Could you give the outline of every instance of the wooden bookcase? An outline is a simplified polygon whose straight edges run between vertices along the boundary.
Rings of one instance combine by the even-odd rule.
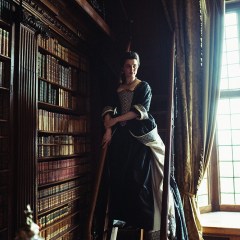
[[[62,0],[51,1],[33,0],[20,1],[0,0],[0,239],[8,240],[15,238],[17,232],[26,222],[24,211],[29,203],[33,212],[34,221],[40,225],[40,235],[45,239],[70,239],[75,240],[82,239],[86,229],[87,216],[89,209],[95,163],[96,153],[96,131],[92,134],[94,130],[100,131],[96,124],[97,120],[91,109],[93,100],[91,84],[92,75],[97,74],[91,72],[93,53],[89,50],[94,38],[102,34],[78,4],[72,5]],[[75,7],[79,7],[71,17],[67,13]]]
[[[14,195],[18,200],[14,206],[16,210],[14,227],[18,230],[25,222],[24,212],[26,205],[30,203],[34,219],[40,226],[40,235],[45,239],[83,239],[88,211],[91,190],[92,178],[91,174],[92,168],[92,151],[90,93],[90,61],[89,52],[86,42],[79,38],[77,31],[74,27],[67,27],[67,21],[63,16],[60,21],[53,12],[53,8],[48,7],[47,2],[31,1],[25,1],[22,7],[16,4],[16,8],[22,11],[23,18],[18,23],[16,19],[15,46],[16,56],[15,60],[14,89],[14,106],[15,110],[14,117],[15,124],[14,153],[14,167],[16,175],[14,189]],[[61,14],[65,16],[64,9]]]
[[[78,239],[83,232],[83,227],[86,220],[87,208],[87,204],[89,201],[90,182],[89,175],[91,168],[90,154],[91,150],[89,118],[88,100],[89,94],[89,67],[87,55],[79,54],[67,47],[55,37],[51,37],[47,39],[39,35],[38,38],[38,81],[37,136],[37,220],[41,227],[41,236],[47,239],[56,239],[60,236],[66,239]]]
[[[11,141],[10,136],[11,132],[10,128],[11,124],[11,110],[10,106],[11,102],[10,100],[12,96],[11,89],[11,55],[10,51],[11,47],[11,34],[12,28],[11,23],[10,12],[11,6],[9,2],[5,0],[0,0],[0,239],[8,239],[10,229],[9,226],[11,215],[11,191],[12,187],[10,179],[12,174],[11,159]]]

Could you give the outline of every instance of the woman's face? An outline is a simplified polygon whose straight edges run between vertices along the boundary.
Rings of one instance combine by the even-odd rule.
[[[127,59],[124,64],[123,69],[123,71],[125,75],[126,79],[135,79],[138,69],[138,61],[135,59]]]

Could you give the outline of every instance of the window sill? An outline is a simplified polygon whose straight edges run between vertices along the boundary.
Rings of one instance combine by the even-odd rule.
[[[239,222],[240,216],[240,212],[224,212],[220,211],[222,212],[214,212],[201,214],[201,222],[203,229],[203,234],[208,236],[212,235],[216,236],[238,236],[239,238],[233,238],[236,239],[240,239],[240,221]]]

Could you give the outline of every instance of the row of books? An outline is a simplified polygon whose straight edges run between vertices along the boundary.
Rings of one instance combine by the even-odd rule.
[[[39,146],[38,147],[38,156],[39,158],[52,157],[64,156],[78,154],[85,153],[86,151],[85,152],[86,147],[84,145],[80,146],[77,147],[79,148],[75,148],[74,145],[68,145],[50,146],[41,145]]]
[[[40,102],[44,102],[62,107],[71,109],[76,110],[77,106],[77,98],[74,96],[72,96],[71,92],[65,90],[57,87],[47,82],[40,80],[39,82],[39,86],[38,99]]]
[[[38,35],[38,46],[42,47],[42,48],[47,50],[47,51],[63,60],[76,67],[80,67],[78,54],[75,53],[69,49],[60,44],[58,40],[55,38],[47,38],[49,39],[44,38],[40,35]]]
[[[38,130],[43,131],[55,132],[64,133],[66,132],[71,133],[87,133],[89,130],[89,121],[84,117],[75,116],[58,113],[50,112],[46,110],[42,109],[38,109]]]
[[[81,164],[83,165],[79,165],[66,168],[61,168],[45,171],[47,170],[38,172],[38,174],[37,181],[39,185],[53,183],[53,182],[66,180],[71,178],[76,177],[80,175],[88,173],[90,170],[90,164]]]
[[[82,176],[79,178],[75,179],[59,184],[41,189],[39,189],[37,195],[38,193],[38,199],[46,198],[51,197],[52,197],[55,195],[61,194],[62,192],[67,191],[68,191],[81,185],[89,184],[88,183],[89,181],[88,176]]]
[[[38,145],[38,156],[39,158],[52,157],[65,156],[69,155],[82,154],[90,151],[90,144],[85,142],[81,142],[83,143],[78,144],[58,145]]]
[[[9,31],[6,30],[2,28],[0,28],[0,54],[5,56],[9,57],[9,52],[10,54],[9,47]]]
[[[0,90],[0,120],[8,120],[9,112],[9,96],[8,94],[1,91],[1,88]]]
[[[38,77],[46,79],[50,82],[58,84],[66,88],[74,90],[73,88],[74,84],[78,79],[79,78],[77,69],[73,68],[69,66],[67,67],[60,64],[58,59],[53,56],[43,54],[39,52],[38,55]]]
[[[77,214],[65,219],[62,220],[62,221],[55,224],[41,231],[40,232],[40,236],[46,240],[50,240],[66,232],[77,224],[79,224],[79,215]],[[73,234],[72,232],[68,232],[68,233],[63,235],[60,239],[63,240],[69,240],[74,239],[72,235]]]
[[[57,169],[62,168],[66,168],[75,166],[83,164],[86,164],[88,161],[83,158],[71,158],[69,159],[64,159],[52,161],[40,162],[38,164],[38,171],[45,171]]]
[[[52,197],[41,199],[38,202],[37,209],[38,207],[38,212],[40,213],[44,211],[47,211],[60,205],[67,204],[65,203],[70,202],[76,199],[87,195],[89,190],[87,185],[83,185],[85,186],[80,186],[76,188],[74,188],[68,191],[63,192],[57,195],[53,195]]]
[[[60,145],[69,145],[73,144],[76,145],[88,142],[88,138],[83,136],[79,136],[65,135],[47,135],[49,136],[44,135],[42,136],[38,136],[38,145],[51,145],[55,146]]]
[[[59,220],[70,214],[72,214],[77,210],[76,207],[76,203],[72,203],[74,204],[69,204],[62,207],[61,208],[54,211],[48,214],[41,216],[38,221],[41,227],[46,227],[51,224],[58,221]]]
[[[8,21],[11,15],[10,13],[11,7],[10,1],[8,0],[0,0],[0,19],[5,20],[3,21]]]

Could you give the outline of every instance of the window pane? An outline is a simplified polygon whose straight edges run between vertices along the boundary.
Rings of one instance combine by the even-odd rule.
[[[220,89],[224,90],[225,89],[229,89],[229,83],[228,78],[222,78],[221,81],[220,85]]]
[[[230,64],[239,63],[239,52],[237,51],[231,51],[233,52],[228,52],[227,55],[227,63]]]
[[[238,38],[233,38],[229,39],[226,39],[226,49],[227,51],[231,51],[238,50],[239,48]]]
[[[218,129],[230,129],[231,127],[230,115],[219,115],[217,119],[218,123]]]
[[[240,145],[240,130],[232,130],[232,143],[235,145]]]
[[[232,161],[232,147],[230,146],[219,146],[219,160],[222,161]]]
[[[227,65],[223,66],[222,65],[221,74],[221,78],[225,78],[228,77],[228,70]]]
[[[235,192],[239,194],[240,194],[240,178],[235,178],[234,180]]]
[[[234,114],[236,115],[232,115],[231,118],[231,124],[233,129],[240,129],[240,114]]]
[[[218,144],[221,145],[231,145],[231,131],[229,130],[219,130],[218,133]]]
[[[230,100],[231,113],[240,113],[240,98],[234,98]]]
[[[234,177],[240,177],[240,162],[235,162],[234,165]],[[238,189],[240,186],[239,184]]]
[[[237,15],[234,11],[234,13],[226,13],[225,16],[224,25],[227,26],[233,25],[237,24]]]
[[[235,194],[235,204],[240,205],[240,194]]]
[[[198,205],[199,207],[203,206],[207,206],[209,203],[208,199],[208,195],[202,195],[198,197]]]
[[[218,109],[218,114],[229,114],[230,112],[230,104],[229,99],[221,99],[219,100]],[[233,105],[235,106],[234,102]]]
[[[237,36],[238,32],[237,25],[231,25],[233,26],[229,26],[225,28],[225,38],[236,38],[238,35]]]
[[[234,195],[232,194],[221,194],[221,204],[235,204],[234,197]]]
[[[233,167],[232,163],[226,162],[221,162],[220,167],[220,175],[221,179],[223,177],[233,177]]]
[[[222,193],[234,193],[234,191],[233,178],[221,178],[220,184],[220,188]]]
[[[229,89],[238,89],[239,88],[240,90],[240,77],[232,77],[234,78],[229,78],[228,81]]]
[[[206,206],[209,204],[208,187],[208,170],[207,170],[201,183],[197,193],[197,197],[198,205],[199,207]]]
[[[227,63],[227,56],[226,52],[222,54],[222,66],[224,67],[221,67],[226,69],[221,69],[221,76],[224,77],[223,73],[225,73],[225,78],[227,75],[226,71],[227,69],[224,65],[228,64]]]
[[[233,65],[228,65],[228,76],[231,77],[236,77],[240,76],[240,68],[239,64],[231,64]]]
[[[198,191],[199,196],[200,195],[209,193],[208,192],[207,179],[206,178],[202,180],[200,187]]]
[[[240,146],[233,146],[233,160],[240,160]]]

